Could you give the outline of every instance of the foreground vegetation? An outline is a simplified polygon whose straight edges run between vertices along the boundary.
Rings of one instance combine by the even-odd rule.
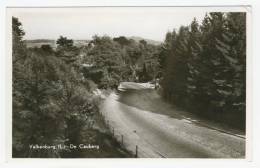
[[[243,129],[245,128],[246,96],[246,13],[222,13],[218,12],[206,15],[200,26],[195,19],[188,27],[182,26],[179,30],[175,30],[167,33],[160,55],[160,62],[163,73],[163,78],[161,81],[163,96],[168,100],[180,107],[187,109],[190,111],[233,126]]]
[[[84,76],[84,71],[81,66],[82,62],[79,56],[80,49],[74,46],[72,40],[62,37],[57,40],[57,49],[54,51],[49,45],[44,45],[39,48],[26,48],[23,39],[24,32],[17,18],[13,18],[12,22],[13,34],[13,133],[13,157],[92,157],[97,156],[96,152],[98,152],[100,157],[131,157],[131,154],[127,152],[116,152],[122,147],[118,146],[107,145],[116,143],[109,134],[103,132],[105,130],[96,130],[92,128],[95,123],[94,117],[98,115],[98,104],[92,92],[98,87],[107,87],[108,83],[103,82],[105,76],[101,76],[100,82],[97,86],[90,78]],[[38,149],[40,150],[31,149],[29,145],[61,145],[61,146],[73,144],[77,145],[83,142],[96,142],[102,149],[88,153],[85,150],[84,155],[76,150],[46,150]],[[104,142],[109,140],[109,144]],[[103,72],[107,72],[106,68]]]

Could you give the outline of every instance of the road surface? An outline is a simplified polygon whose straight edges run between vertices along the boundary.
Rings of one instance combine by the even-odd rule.
[[[101,112],[105,117],[118,140],[123,142],[126,148],[134,153],[136,152],[136,146],[138,146],[138,157],[152,158],[156,157],[175,158],[245,158],[245,138],[237,133],[238,132],[227,131],[203,120],[199,121],[196,117],[188,113],[182,111],[163,101],[154,89],[150,89],[147,86],[136,83],[129,82],[125,82],[120,85],[118,92],[112,92],[104,101],[102,105]]]

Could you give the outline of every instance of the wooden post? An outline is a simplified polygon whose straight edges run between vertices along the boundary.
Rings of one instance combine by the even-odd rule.
[[[121,135],[121,143],[123,146],[123,135]]]
[[[137,159],[138,155],[138,146],[136,144],[136,154],[135,156]]]

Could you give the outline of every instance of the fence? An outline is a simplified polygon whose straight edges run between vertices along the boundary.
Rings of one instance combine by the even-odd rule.
[[[141,146],[137,144],[136,145],[132,145],[131,149],[129,149],[130,147],[131,146],[126,147],[126,138],[128,137],[118,131],[116,131],[114,127],[110,124],[109,120],[105,119],[105,117],[101,112],[100,114],[104,120],[105,123],[107,127],[111,133],[114,138],[123,146],[127,149],[133,151],[135,153],[133,153],[135,158],[151,158],[156,157],[144,151]],[[156,151],[152,151],[161,157],[163,158],[167,158],[165,156],[160,153]]]
[[[118,132],[115,132],[115,128],[113,127],[109,124],[109,120],[105,120],[105,122],[108,128],[112,134],[113,137],[118,140],[121,145],[124,146],[125,146],[124,137],[125,139],[124,135]],[[134,155],[136,158],[140,157],[138,154],[138,150],[141,150],[139,149],[141,148],[138,149],[138,145],[135,145],[135,151]]]

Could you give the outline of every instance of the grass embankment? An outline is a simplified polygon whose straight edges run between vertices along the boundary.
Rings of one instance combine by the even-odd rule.
[[[167,115],[174,118],[188,120],[196,124],[203,125],[201,126],[211,127],[212,129],[221,130],[229,133],[242,135],[246,134],[244,130],[233,126],[226,123],[227,122],[216,121],[210,117],[197,113],[190,112],[176,106],[171,103],[164,100],[157,90],[151,89],[146,89],[140,90],[130,89],[126,91],[128,92],[120,92],[120,97],[119,101],[130,106],[136,107],[137,108],[155,113],[166,115]]]

